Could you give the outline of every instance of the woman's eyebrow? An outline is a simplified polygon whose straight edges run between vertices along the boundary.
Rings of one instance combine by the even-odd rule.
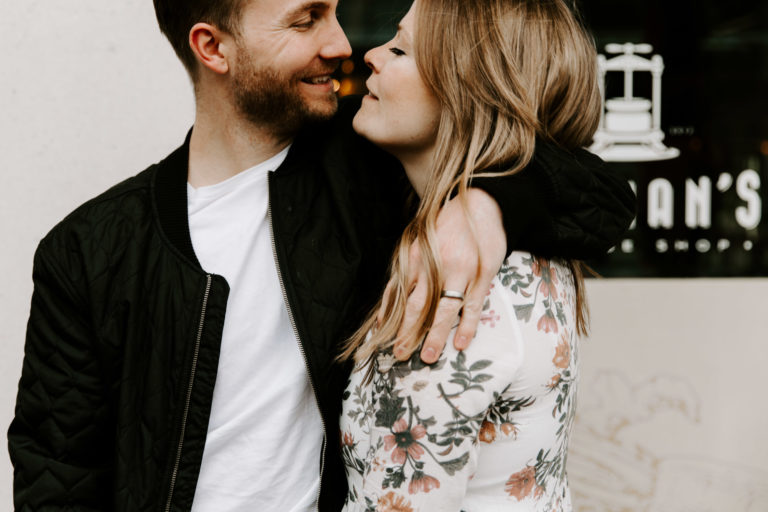
[[[409,41],[413,40],[412,39],[410,32],[403,27],[402,25],[398,25],[397,30],[397,34],[402,34]]]

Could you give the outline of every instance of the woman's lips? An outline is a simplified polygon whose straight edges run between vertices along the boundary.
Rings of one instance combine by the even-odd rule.
[[[366,98],[376,100],[380,99],[375,95],[369,83],[367,81],[366,86],[368,90],[368,95],[367,93]]]

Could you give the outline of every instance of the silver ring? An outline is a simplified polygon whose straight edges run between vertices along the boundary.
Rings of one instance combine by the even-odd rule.
[[[463,301],[465,300],[465,296],[464,293],[456,291],[448,290],[442,290],[441,294],[441,298],[445,298],[456,299]]]

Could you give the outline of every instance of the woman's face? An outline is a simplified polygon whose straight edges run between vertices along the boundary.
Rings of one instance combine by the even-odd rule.
[[[414,5],[401,22],[396,36],[389,42],[368,52],[364,59],[373,72],[367,83],[369,94],[364,97],[361,108],[353,120],[354,129],[360,134],[395,155],[421,152],[434,146],[440,114],[440,103],[430,92],[420,76],[414,57],[413,46],[414,24]]]

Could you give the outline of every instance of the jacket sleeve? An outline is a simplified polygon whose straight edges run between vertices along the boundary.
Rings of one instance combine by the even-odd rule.
[[[507,234],[508,254],[514,250],[526,250],[542,256],[556,256],[574,259],[587,259],[600,256],[617,243],[627,230],[635,216],[636,198],[626,179],[611,171],[599,157],[585,150],[569,152],[544,141],[537,141],[536,151],[532,162],[516,175],[475,179],[471,185],[489,193],[500,205]]]
[[[89,310],[85,295],[74,283],[84,281],[76,263],[68,264],[50,253],[43,240],[36,252],[33,273],[34,288],[25,346],[25,353],[14,418],[8,432],[10,458],[14,466],[14,503],[17,511],[99,511],[111,509],[109,501],[115,429],[107,427],[109,415],[101,367],[94,349],[95,333],[89,322]]]

